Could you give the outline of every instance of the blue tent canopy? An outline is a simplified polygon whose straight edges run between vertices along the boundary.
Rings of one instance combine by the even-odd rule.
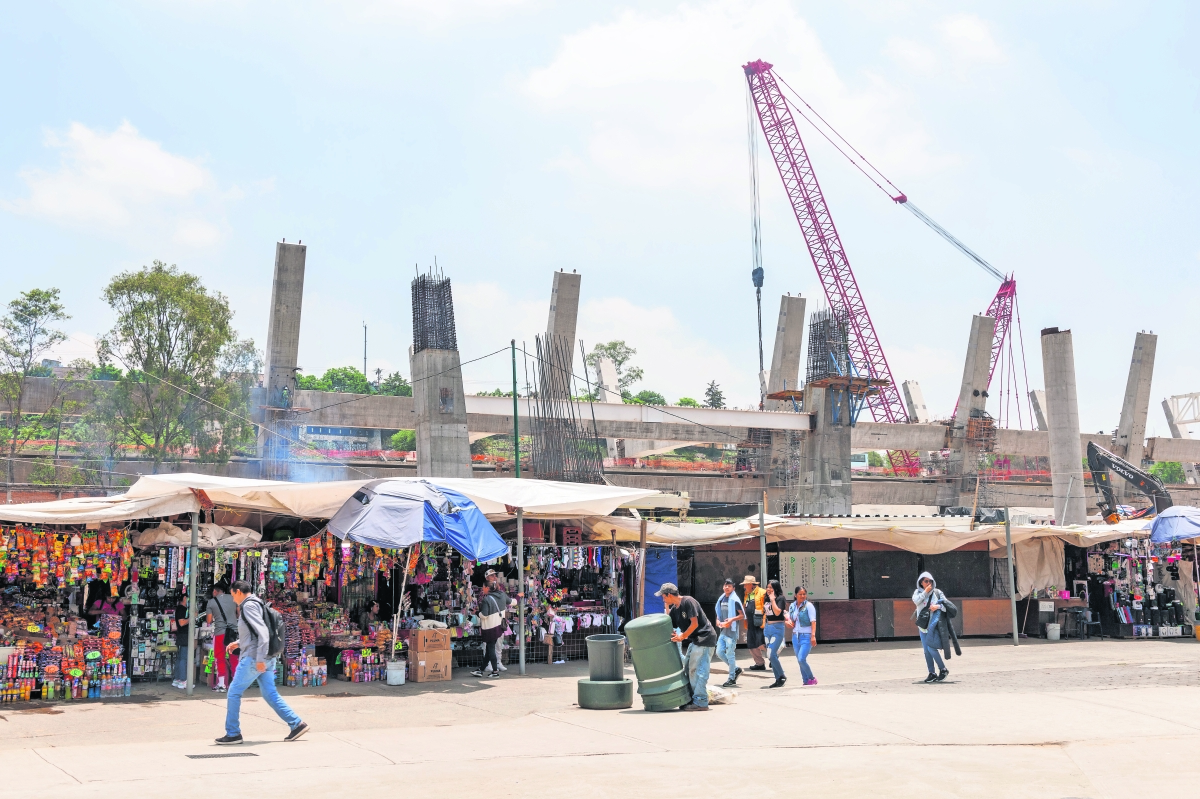
[[[1189,506],[1174,506],[1165,510],[1154,519],[1151,526],[1151,541],[1155,543],[1166,543],[1181,540],[1200,538],[1200,508]]]
[[[468,558],[477,561],[491,560],[508,553],[509,548],[474,502],[463,495],[425,480],[383,480],[367,484],[346,501],[329,522],[329,530],[339,538],[381,548],[400,549],[421,542],[446,543]]]

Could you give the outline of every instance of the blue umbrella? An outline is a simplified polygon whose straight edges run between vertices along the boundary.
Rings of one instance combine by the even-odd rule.
[[[469,559],[479,561],[490,560],[508,553],[508,546],[473,502],[459,493],[441,488],[423,480],[383,480],[367,484],[346,501],[329,522],[329,530],[342,539],[382,548],[399,549],[421,542],[447,543]]]
[[[1163,511],[1153,520],[1151,528],[1151,541],[1155,543],[1165,543],[1196,538],[1200,538],[1200,508],[1176,505]]]

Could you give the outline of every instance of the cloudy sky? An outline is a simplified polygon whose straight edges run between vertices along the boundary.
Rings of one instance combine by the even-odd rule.
[[[552,270],[578,270],[584,277],[579,334],[587,346],[620,337],[637,348],[647,387],[670,397],[698,396],[714,378],[740,407],[757,401],[755,309],[751,282],[746,92],[741,63],[762,57],[921,207],[1002,270],[1017,277],[1029,383],[1041,388],[1039,328],[1073,329],[1083,428],[1091,432],[1116,426],[1135,331],[1160,333],[1149,429],[1168,435],[1158,402],[1167,395],[1200,390],[1195,333],[1200,244],[1196,199],[1200,12],[1187,2],[737,2],[552,3],[547,0],[192,1],[65,3],[8,3],[0,36],[0,256],[8,299],[24,288],[58,286],[73,316],[63,358],[78,356],[112,321],[99,292],[112,275],[160,259],[194,272],[231,299],[240,331],[264,345],[275,241],[300,239],[309,246],[300,360],[307,372],[362,362],[362,322],[370,326],[369,369],[408,371],[410,278],[435,260],[453,278],[462,357],[473,359],[545,329]],[[872,186],[809,128],[801,130],[896,378],[919,380],[934,415],[948,415],[955,399],[971,315],[985,309],[998,284]],[[764,153],[762,203],[768,353],[779,294],[800,292],[816,307],[821,289],[778,178]],[[499,355],[465,367],[469,391],[505,385],[509,362]]]

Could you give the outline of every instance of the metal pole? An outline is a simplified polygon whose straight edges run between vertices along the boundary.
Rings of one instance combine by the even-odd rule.
[[[515,352],[515,339],[511,339],[511,348],[513,383],[513,435],[515,470],[515,478],[521,478],[521,471],[519,445],[519,417],[517,371]],[[522,535],[519,528],[518,533],[518,540],[521,540]],[[518,519],[520,520],[520,511],[518,511]]]
[[[641,551],[640,564],[641,568],[638,570],[637,603],[637,614],[639,617],[645,614],[644,608],[645,592],[645,577],[647,550],[647,543],[648,521],[644,518],[640,520],[640,539],[639,546]]]
[[[367,325],[365,321],[363,322],[364,338],[364,345],[363,362],[364,366],[363,370],[363,374],[366,379],[367,376]],[[367,381],[369,385],[369,378],[367,378]],[[370,393],[369,388],[367,393]]]
[[[1015,578],[1013,556],[1013,548],[1011,535],[1010,510],[1006,505],[1005,512],[1005,523],[1006,541],[1011,613],[1013,629],[1013,645],[1019,645],[1019,637],[1015,589]]]
[[[195,511],[190,514],[191,518],[191,543],[188,555],[189,559],[188,592],[188,628],[186,693],[191,697],[194,693],[195,664],[197,600],[196,596],[199,513]]]
[[[610,604],[613,623],[613,632],[615,633],[619,630],[618,613],[620,601],[620,596],[616,578],[616,562],[620,552],[617,541],[616,530],[614,527],[611,532],[613,550],[610,562]]]
[[[404,570],[401,583],[399,597],[393,609],[392,649],[388,656],[388,661],[395,660],[396,645],[398,641],[398,627],[401,610],[404,600],[404,596],[411,557],[412,546],[404,548]]]
[[[525,632],[525,560],[523,550],[524,543],[523,538],[523,509],[519,507],[516,509],[517,527],[517,557],[518,579],[518,615],[519,627],[518,631],[519,647],[519,673],[523,676],[526,672]]]
[[[764,508],[766,496],[764,491],[764,501],[759,501],[759,537],[760,553],[761,583],[765,584],[767,577],[767,558],[765,528],[765,510]]]

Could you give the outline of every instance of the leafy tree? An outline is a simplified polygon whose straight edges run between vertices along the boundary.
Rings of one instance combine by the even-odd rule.
[[[664,396],[660,393],[649,390],[644,390],[626,401],[632,404],[655,405],[664,406],[668,404]]]
[[[867,453],[868,467],[884,467],[888,465],[878,451],[870,451]]]
[[[726,407],[724,394],[715,380],[710,382],[705,391],[705,407],[720,409]]]
[[[603,344],[597,344],[586,358],[587,365],[599,375],[599,363],[602,358],[607,357],[613,362],[618,379],[618,384],[616,388],[623,396],[633,384],[643,379],[644,373],[640,367],[628,366],[630,359],[638,352],[633,348],[628,346],[624,340],[616,340]]]
[[[1181,463],[1177,462],[1155,462],[1150,469],[1150,473],[1166,484],[1182,484],[1186,482],[1186,476],[1185,471]]]
[[[379,381],[378,389],[378,393],[385,395],[411,397],[413,389],[409,381],[398,372],[393,372],[383,379]]]
[[[296,379],[297,386],[297,390],[332,391],[329,383],[323,380],[323,378],[313,375],[305,375],[299,374]]]
[[[297,388],[301,390],[312,390],[343,393],[366,394],[373,393],[366,376],[359,370],[353,366],[328,368],[320,378],[310,375],[302,375],[297,377]]]
[[[511,390],[507,391],[500,388],[497,388],[491,391],[485,391],[477,392],[475,396],[488,397],[511,397],[513,392]]]
[[[98,350],[102,364],[118,362],[126,368],[104,402],[104,426],[113,429],[112,441],[125,441],[143,448],[156,473],[165,460],[181,458],[186,448],[194,448],[200,460],[225,461],[236,447],[250,443],[254,427],[248,422],[249,396],[262,362],[251,340],[238,340],[227,299],[220,292],[210,294],[198,277],[157,260],[149,267],[116,275],[101,295],[117,315],[115,326],[99,340]]]
[[[689,407],[696,408],[701,407],[700,403],[694,399],[689,397],[683,397],[678,400],[676,404],[681,407]]]
[[[416,449],[415,431],[411,430],[399,430],[391,436],[389,443],[391,449],[397,451],[411,452]]]
[[[15,457],[41,427],[28,421],[23,410],[29,386],[27,379],[48,350],[66,339],[66,334],[53,325],[70,318],[60,300],[60,292],[56,287],[47,290],[34,289],[24,292],[8,303],[6,315],[0,319],[0,397],[7,409],[7,424],[2,433],[7,456],[7,502],[12,502],[11,485],[14,481]],[[53,405],[61,388],[58,380],[53,382],[56,397],[50,398]]]
[[[93,366],[87,378],[93,381],[117,381],[122,375],[122,371],[111,364],[103,364],[99,366]]]

